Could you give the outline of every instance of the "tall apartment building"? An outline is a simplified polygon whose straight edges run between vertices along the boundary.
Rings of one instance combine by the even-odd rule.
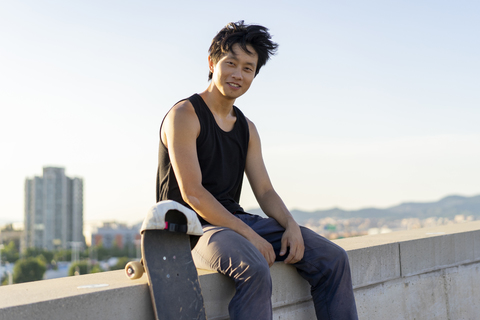
[[[60,167],[43,167],[43,177],[36,176],[30,179],[25,179],[25,191],[24,244],[27,248],[32,247],[43,248],[48,250],[52,250],[56,248],[70,248],[72,242],[80,242],[84,245],[85,241],[83,234],[83,180],[80,178],[70,178],[65,175],[65,169]]]

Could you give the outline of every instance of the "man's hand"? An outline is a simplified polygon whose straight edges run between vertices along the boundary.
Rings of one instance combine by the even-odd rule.
[[[269,267],[271,267],[275,261],[275,253],[273,249],[273,246],[267,241],[257,234],[255,233],[256,236],[254,236],[250,239],[248,239],[260,252],[264,257],[268,263]]]
[[[287,248],[290,248],[288,257],[284,261],[284,263],[289,264],[293,264],[299,261],[303,258],[305,247],[304,249],[304,244],[303,237],[300,230],[300,227],[296,224],[289,225],[286,229],[282,237],[281,244],[280,256],[284,256],[287,252]]]

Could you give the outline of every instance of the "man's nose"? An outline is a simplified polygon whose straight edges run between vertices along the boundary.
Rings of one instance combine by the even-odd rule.
[[[233,72],[232,77],[233,77],[237,79],[242,79],[243,75],[242,77],[242,73],[240,69],[237,69]]]

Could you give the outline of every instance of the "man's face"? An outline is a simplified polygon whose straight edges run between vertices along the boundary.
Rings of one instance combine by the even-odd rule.
[[[231,99],[236,99],[245,93],[249,88],[254,78],[258,60],[258,56],[254,49],[250,45],[246,45],[251,54],[248,53],[241,48],[239,44],[232,45],[232,50],[225,55],[215,64],[213,62],[209,56],[209,66],[210,70],[213,74],[212,81],[214,85],[222,95]]]

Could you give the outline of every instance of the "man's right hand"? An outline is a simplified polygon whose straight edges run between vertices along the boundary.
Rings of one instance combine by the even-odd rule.
[[[271,267],[275,261],[275,253],[271,244],[263,238],[254,232],[254,235],[251,236],[251,238],[247,238],[260,252],[264,257],[268,263],[269,267]]]

